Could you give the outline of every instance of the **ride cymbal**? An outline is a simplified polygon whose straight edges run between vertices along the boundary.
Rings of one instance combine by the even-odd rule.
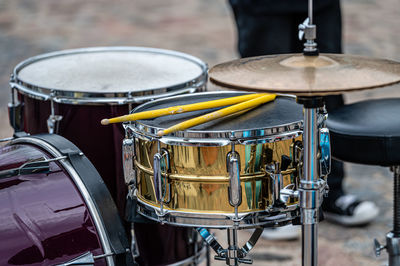
[[[219,86],[240,90],[257,91],[292,94],[304,96],[313,96],[337,94],[349,91],[376,88],[400,82],[400,63],[395,61],[359,56],[339,54],[321,54],[318,56],[305,56],[301,54],[283,54],[244,58],[216,65],[209,71],[210,81]]]

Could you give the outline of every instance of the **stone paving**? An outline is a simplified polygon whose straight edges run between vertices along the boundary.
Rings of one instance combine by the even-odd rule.
[[[62,1],[46,0],[38,1],[24,0],[0,0],[0,123],[0,138],[10,136],[12,131],[8,124],[6,104],[9,100],[9,91],[8,80],[13,68],[18,62],[41,53],[79,47],[102,46],[135,46],[156,47],[181,51],[198,57],[212,66],[217,63],[237,58],[235,43],[235,27],[226,1],[220,0],[167,0],[137,1],[119,0],[112,1],[102,0],[81,1],[77,0]],[[346,164],[346,189],[364,199],[375,201],[380,208],[380,215],[376,221],[368,226],[360,228],[345,228],[325,222],[321,223],[319,229],[319,265],[384,265],[387,258],[385,250],[380,258],[375,258],[372,251],[372,241],[376,236],[382,242],[386,233],[391,228],[392,196],[392,181],[391,174],[387,168]],[[357,54],[400,60],[400,5],[399,0],[347,0],[342,2],[344,26],[344,48],[346,53]],[[253,265],[301,265],[301,241],[284,242],[260,240],[251,255],[255,260]],[[370,98],[393,97],[400,97],[400,86],[392,86],[387,88],[346,94],[346,102],[352,102]],[[248,232],[242,231],[239,238],[244,242],[249,236]],[[224,263],[212,261],[211,265],[224,265]],[[222,232],[216,232],[223,239]],[[210,84],[209,89],[217,89]]]

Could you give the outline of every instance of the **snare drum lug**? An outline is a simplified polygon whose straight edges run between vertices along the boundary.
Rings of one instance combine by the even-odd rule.
[[[125,138],[123,141],[122,146],[123,170],[124,176],[126,186],[127,185],[132,185],[136,188],[137,183],[136,178],[136,172],[134,166],[134,158],[135,160],[134,151],[134,139],[129,138]]]
[[[230,179],[228,190],[229,194],[229,201],[230,205],[234,207],[238,207],[241,204],[242,200],[241,182],[240,179],[240,157],[238,153],[234,151],[228,153],[227,158],[229,175]]]
[[[163,167],[165,170],[165,175],[170,171],[170,160],[168,151],[164,148],[160,148],[160,153],[156,153],[154,156],[154,161],[153,168],[154,174],[153,178],[155,191],[156,200],[160,203],[160,212],[162,217],[164,214],[163,204],[171,202],[171,187],[168,183],[167,176],[165,176],[164,184],[163,185],[162,179],[163,175],[162,170]],[[169,192],[167,198],[165,198],[167,191]],[[167,188],[168,185],[168,190]]]
[[[162,200],[161,197],[162,193],[161,174],[161,161],[162,157],[160,153],[156,153],[154,156],[153,165],[154,174],[153,178],[155,191],[155,196],[157,201],[162,204]]]
[[[270,175],[272,182],[272,186],[273,202],[274,200],[273,205],[278,206],[282,205],[281,197],[280,192],[283,188],[283,184],[282,175],[280,170],[280,166],[279,162],[275,162],[266,166],[266,172]]]

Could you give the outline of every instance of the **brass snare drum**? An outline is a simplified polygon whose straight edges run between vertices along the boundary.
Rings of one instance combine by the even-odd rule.
[[[227,117],[194,127],[188,130],[174,133],[161,137],[156,136],[157,131],[213,110],[204,110],[138,121],[124,124],[127,137],[124,141],[124,161],[126,184],[134,184],[138,203],[138,211],[143,215],[154,220],[177,225],[228,228],[235,224],[241,227],[265,226],[288,222],[298,215],[297,199],[286,197],[282,202],[280,192],[283,188],[296,190],[298,182],[298,162],[296,147],[301,147],[302,131],[302,106],[297,104],[292,96],[278,96],[276,100],[239,115]],[[207,92],[166,98],[144,104],[134,109],[133,113],[172,106],[236,96],[246,93],[239,92]],[[239,156],[241,200],[236,212],[229,198],[230,180],[229,167],[232,151]]]

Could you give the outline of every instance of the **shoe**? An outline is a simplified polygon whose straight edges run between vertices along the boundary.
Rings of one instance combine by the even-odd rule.
[[[261,236],[263,238],[269,240],[294,240],[299,238],[301,233],[301,226],[294,226],[290,224],[291,225],[286,225],[281,227],[265,228]]]
[[[351,226],[364,225],[369,223],[374,220],[377,216],[379,212],[378,207],[373,202],[369,201],[361,201],[357,199],[354,195],[342,195],[335,200],[333,204],[325,205],[324,212],[324,216],[328,222],[329,221],[346,226]]]

